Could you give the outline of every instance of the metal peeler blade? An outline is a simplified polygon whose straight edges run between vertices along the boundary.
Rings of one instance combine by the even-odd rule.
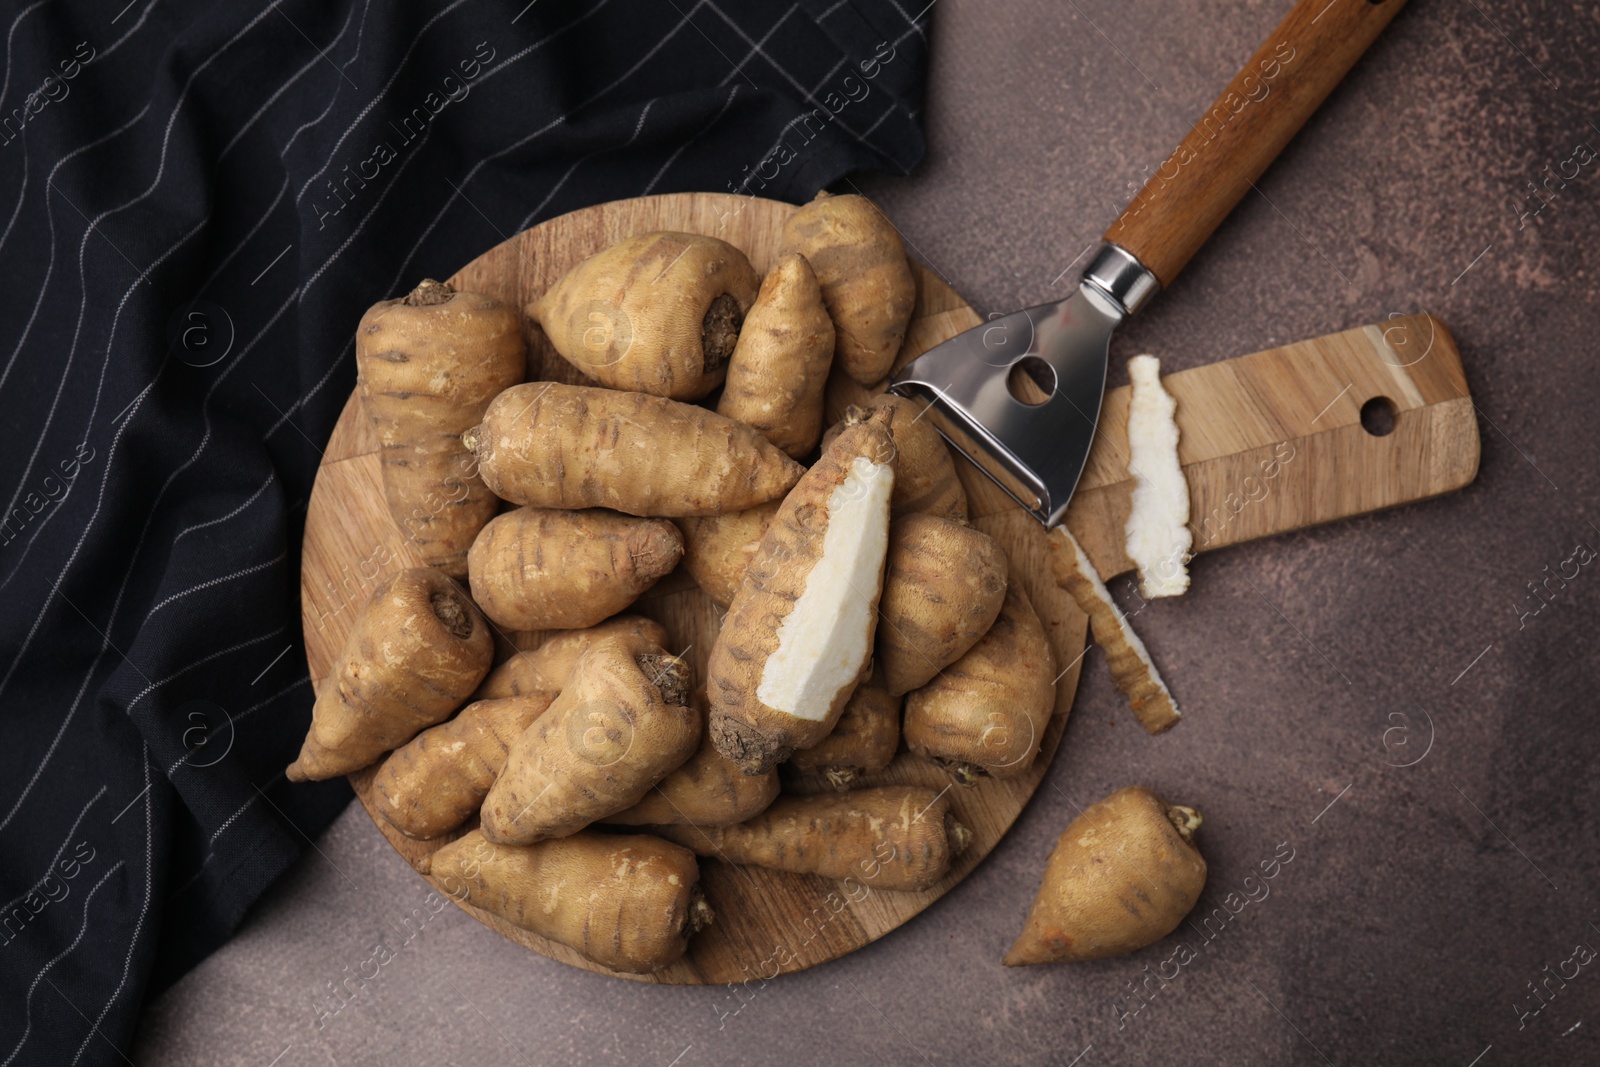
[[[1321,0],[1299,0],[1106,232],[1101,246],[1072,297],[998,318],[933,348],[903,368],[888,387],[895,393],[926,403],[926,413],[948,440],[1048,527],[1060,523],[1084,468],[1095,435],[1106,378],[1110,335],[1119,324],[1174,278],[1407,1],[1391,0],[1339,4]],[[1017,377],[1024,372],[1040,389],[1032,392]]]
[[[1063,516],[1087,460],[1097,426],[1106,379],[1112,331],[1159,289],[1154,276],[1126,251],[1107,243],[1087,268],[1076,292],[1064,300],[1018,311],[969,330],[934,347],[904,367],[888,386],[893,393],[927,403],[926,415],[946,439],[1046,526],[1056,525]],[[1049,397],[1036,404],[1019,397],[1013,386],[1016,373],[1027,374]]]

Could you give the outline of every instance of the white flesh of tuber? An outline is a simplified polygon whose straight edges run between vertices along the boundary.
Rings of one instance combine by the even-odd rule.
[[[1128,365],[1131,387],[1128,412],[1129,470],[1135,480],[1130,513],[1125,526],[1125,551],[1138,569],[1145,598],[1180,596],[1189,588],[1189,576],[1186,566],[1193,538],[1188,526],[1190,507],[1188,488],[1178,457],[1179,432],[1175,420],[1176,402],[1160,383],[1158,358],[1148,355],[1133,356]]]
[[[767,706],[810,721],[824,720],[840,690],[855,684],[870,653],[875,596],[887,550],[889,510],[887,504],[893,485],[893,467],[861,456],[853,460],[845,479],[828,499],[829,520],[820,557],[808,575],[805,589],[778,629],[778,645],[767,660],[755,695]]]

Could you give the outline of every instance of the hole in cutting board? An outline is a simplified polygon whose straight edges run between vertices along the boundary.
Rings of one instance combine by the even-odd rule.
[[[1360,409],[1360,421],[1363,428],[1370,436],[1383,437],[1393,432],[1396,421],[1396,407],[1388,397],[1376,396],[1365,402]]]
[[[1028,354],[1013,364],[1008,374],[1007,384],[1009,392],[1020,403],[1035,406],[1048,401],[1055,391],[1057,382],[1054,370],[1043,358]]]

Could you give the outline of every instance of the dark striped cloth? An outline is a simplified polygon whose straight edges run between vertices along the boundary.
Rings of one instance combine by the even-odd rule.
[[[223,942],[252,903],[351,799],[343,782],[287,787],[282,774],[308,726],[311,695],[297,609],[299,544],[319,451],[354,383],[352,327],[367,304],[454,269],[521,228],[588,204],[656,192],[714,189],[801,200],[856,168],[907,173],[925,150],[919,123],[927,50],[926,11],[895,0],[646,0],[372,3],[33,0],[6,5],[0,115],[0,729],[0,1064],[121,1063],[142,1002]]]

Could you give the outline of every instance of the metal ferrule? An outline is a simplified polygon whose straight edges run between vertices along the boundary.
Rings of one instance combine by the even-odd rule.
[[[1108,242],[1103,244],[1083,274],[1082,281],[1121,310],[1124,316],[1131,315],[1159,291],[1160,286],[1154,274],[1133,255],[1121,247]]]

